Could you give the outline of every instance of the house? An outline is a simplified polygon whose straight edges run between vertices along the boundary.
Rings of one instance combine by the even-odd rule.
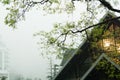
[[[54,78],[54,80],[120,80],[120,66],[119,68],[120,62],[120,21],[118,20],[111,20],[105,24],[95,27],[92,31],[88,39],[84,40],[77,50],[73,51],[72,51],[73,53],[67,60],[65,59],[64,58],[62,59],[67,61],[61,61],[65,63],[60,71]],[[117,17],[113,14],[108,12],[100,21],[105,21],[115,17]]]

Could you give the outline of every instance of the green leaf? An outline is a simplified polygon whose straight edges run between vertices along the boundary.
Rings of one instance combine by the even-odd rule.
[[[59,0],[48,0],[52,3],[59,3]]]
[[[2,3],[5,4],[9,4],[10,2],[10,0],[3,0]]]

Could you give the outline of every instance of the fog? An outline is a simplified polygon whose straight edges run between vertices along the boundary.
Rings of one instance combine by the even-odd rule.
[[[9,69],[10,75],[15,76],[11,74],[20,75],[24,75],[26,77],[38,77],[44,79],[42,80],[46,80],[45,79],[47,72],[47,70],[45,69],[47,69],[49,65],[46,64],[48,64],[48,60],[47,59],[43,59],[41,55],[40,54],[40,50],[38,50],[38,45],[36,44],[37,42],[36,38],[33,35],[36,31],[41,30],[43,29],[41,28],[39,28],[41,26],[38,24],[40,20],[36,20],[35,18],[36,18],[40,15],[33,16],[33,14],[31,18],[28,17],[26,20],[27,21],[23,21],[19,23],[18,24],[17,29],[13,29],[8,27],[9,26],[4,25],[4,24],[3,20],[4,21],[3,17],[4,19],[6,12],[7,11],[1,10],[1,14],[0,15],[2,15],[0,19],[1,22],[0,27],[1,28],[0,31],[0,35],[2,40],[1,41],[5,46],[8,50],[9,51],[7,51],[9,55],[8,54],[9,60]],[[36,27],[34,26],[38,26],[38,29],[37,27]],[[40,21],[43,22],[45,21]],[[34,17],[34,21],[33,19]]]
[[[79,18],[78,15],[80,16],[77,12],[74,17],[73,13],[72,15],[66,15],[66,13],[62,14],[55,14],[42,16],[45,14],[42,11],[33,9],[29,12],[26,12],[26,17],[25,21],[21,21],[18,23],[17,24],[17,28],[15,29],[9,27],[4,24],[4,18],[7,13],[7,12],[3,6],[1,4],[0,13],[0,33],[1,39],[0,41],[4,44],[7,49],[9,60],[9,68],[10,76],[13,77],[9,80],[14,80],[12,79],[16,76],[14,75],[24,75],[26,77],[37,77],[43,79],[41,80],[46,80],[46,76],[48,75],[49,61],[48,59],[40,55],[41,51],[40,53],[39,45],[36,44],[39,39],[38,37],[34,37],[33,34],[42,30],[47,31],[51,30],[53,26],[54,23],[59,22],[66,22],[66,20],[77,20]],[[81,9],[77,10],[80,11]]]
[[[46,76],[48,75],[48,71],[49,63],[48,59],[40,55],[40,49],[38,49],[40,45],[35,44],[40,40],[32,35],[36,32],[42,31],[40,30],[49,31],[52,27],[54,22],[55,23],[57,21],[63,21],[64,23],[65,19],[61,18],[60,20],[60,16],[61,17],[66,17],[62,15],[49,15],[43,16],[43,15],[40,11],[36,10],[32,11],[26,13],[26,19],[25,21],[21,21],[17,24],[17,28],[15,29],[13,29],[9,27],[4,24],[4,18],[7,12],[4,10],[6,9],[2,7],[4,6],[0,6],[1,7],[0,12],[0,31],[1,41],[5,46],[8,50],[9,64],[9,68],[10,76],[13,77],[9,79],[12,80],[13,80],[14,77],[18,75],[24,75],[26,77],[38,77],[42,79],[42,80],[46,80]],[[68,15],[67,17],[66,19],[68,19]],[[59,17],[59,20],[58,19]]]

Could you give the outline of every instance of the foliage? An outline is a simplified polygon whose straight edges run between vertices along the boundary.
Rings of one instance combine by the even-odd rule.
[[[9,4],[10,2],[10,0],[0,0],[3,4]]]
[[[96,70],[99,71],[104,71],[107,76],[108,74],[109,79],[112,79],[110,78],[115,79],[119,80],[120,78],[120,71],[116,69],[117,68],[113,65],[107,62],[108,61],[104,59],[98,63],[96,67]]]
[[[93,19],[89,20],[90,23],[88,23],[88,19],[91,17],[90,15],[83,13],[84,14],[81,18],[81,20],[75,21],[77,22],[72,21],[64,23],[58,23],[54,24],[54,28],[49,32],[40,31],[40,32],[34,34],[34,36],[39,36],[40,34],[40,39],[41,39],[39,43],[40,44],[40,48],[44,50],[41,52],[44,52],[44,54],[48,52],[49,53],[56,53],[54,54],[59,53],[56,55],[60,56],[63,54],[61,53],[65,53],[63,52],[67,49],[77,48],[82,41],[88,36],[84,35],[86,34],[85,32],[79,33],[75,33],[75,34],[73,33],[80,29],[84,28],[84,27],[80,25],[87,25],[85,26],[92,24],[93,24],[93,20],[91,20]],[[89,35],[91,33],[89,33],[91,29],[89,30],[87,30],[87,34]],[[49,51],[45,52],[44,51],[46,51],[46,49]],[[84,18],[85,16],[86,18],[86,19]],[[53,47],[54,49],[54,50],[52,49]]]
[[[16,23],[21,20],[24,20],[25,18],[25,13],[29,11],[34,7],[36,7],[36,9],[39,8],[47,12],[47,14],[51,14],[52,12],[52,14],[57,12],[60,13],[64,11],[65,12],[70,13],[74,10],[74,6],[70,0],[69,1],[67,0],[41,0],[38,2],[34,0],[0,0],[0,2],[1,2],[5,5],[6,9],[7,10],[9,11],[5,19],[5,24],[6,24],[11,27],[15,28],[16,27]],[[36,5],[37,4],[39,5]]]
[[[96,28],[95,27],[92,31],[92,33],[90,37],[90,45],[91,45],[90,49],[93,54],[96,55],[96,52],[98,54],[99,52],[99,54],[103,53],[107,53],[110,57],[112,57],[114,61],[120,60],[116,58],[119,56],[119,51],[118,51],[115,49],[120,47],[118,46],[119,47],[115,46],[120,44],[119,40],[118,36],[119,37],[119,33],[120,33],[119,29],[117,27],[116,25],[117,30],[116,28],[116,30],[110,29],[113,27],[109,25],[110,27],[106,29],[108,29],[109,30],[104,29],[108,26],[107,24],[105,25],[101,25],[100,27]],[[105,49],[104,44],[105,46],[104,39],[106,39],[110,40],[110,45],[109,47],[108,45],[109,49]],[[118,33],[118,34],[114,34],[117,33]]]
[[[91,33],[91,29],[85,30],[87,31],[79,32],[79,31],[97,22],[96,19],[96,17],[98,13],[97,9],[98,10],[102,13],[106,11],[103,7],[99,7],[102,6],[96,1],[92,1],[94,2],[89,2],[89,4],[85,6],[88,9],[89,6],[89,10],[87,12],[85,11],[81,13],[80,12],[81,16],[80,19],[76,21],[73,20],[73,21],[68,22],[68,21],[65,23],[56,23],[54,26],[53,30],[52,30],[49,32],[44,32],[42,31],[35,34],[35,36],[38,35],[43,36],[41,37],[40,38],[45,41],[41,42],[40,41],[40,46],[45,46],[42,49],[44,50],[49,49],[48,53],[59,53],[56,55],[60,56],[63,53],[66,48],[68,49],[69,48],[77,48],[82,41]],[[96,33],[94,30],[94,36],[93,34],[94,39],[98,39],[98,36],[100,40],[101,36],[100,36],[102,33],[102,27],[101,30],[96,29]],[[93,41],[94,44],[96,44],[91,46],[95,46],[94,48],[98,45]],[[85,4],[86,4],[86,2],[82,2]],[[42,51],[42,52],[47,53],[47,52]],[[72,10],[70,10],[74,12],[71,13],[73,13],[75,12]],[[98,49],[95,49],[92,51],[96,50]],[[75,7],[75,6],[76,5],[72,6]],[[54,49],[54,50],[52,49],[53,47]],[[104,24],[103,27],[105,26]],[[94,6],[94,10],[93,8]],[[87,32],[87,36],[86,34]]]
[[[40,48],[44,50],[42,51],[44,54],[45,56],[45,53],[49,54],[47,53],[57,54],[60,59],[61,55],[66,49],[75,47],[75,45],[78,46],[78,44],[74,44],[73,41],[75,41],[79,38],[76,37],[80,34],[72,34],[71,32],[67,34],[67,36],[66,41],[65,38],[66,36],[65,35],[63,36],[64,33],[67,33],[68,30],[73,29],[75,25],[72,23],[67,23],[64,25],[60,24],[56,24],[54,25],[54,29],[52,31],[48,32],[40,31],[39,33],[35,33],[34,36],[38,36],[41,35],[40,38],[41,39],[40,42],[37,43],[40,44]],[[45,52],[47,48],[47,50],[49,51]],[[72,39],[72,40],[69,39],[73,38]],[[58,35],[61,34],[60,36]]]
[[[89,40],[90,46],[90,50],[93,60],[96,60],[100,54],[104,53],[108,55],[112,61],[116,63],[116,65],[120,65],[120,61],[119,56],[120,56],[118,51],[116,51],[117,49],[116,50],[117,46],[116,45],[120,44],[119,39],[120,28],[114,24],[115,25],[111,24],[102,24],[104,25],[100,25],[93,29],[90,36]],[[116,69],[117,68],[113,65],[109,63],[108,62],[108,61],[104,59],[100,61],[97,65],[95,69],[97,70],[97,72],[101,71],[105,72],[106,75],[108,75],[109,79],[115,79],[119,80],[120,78],[120,71]],[[105,48],[104,45],[104,39],[108,39],[111,40],[112,38],[111,44],[113,44],[109,46],[108,45],[109,49],[103,49]],[[113,28],[114,27],[116,28]],[[113,48],[110,48],[111,47]]]
[[[104,53],[108,55],[112,61],[116,63],[116,65],[120,65],[119,53],[120,52],[116,51],[117,46],[114,46],[119,44],[120,44],[119,40],[118,36],[119,38],[120,28],[116,26],[114,25],[116,24],[112,25],[113,24],[109,25],[105,24],[106,25],[101,25],[93,29],[89,40],[90,44],[90,50],[92,55],[93,61],[94,59],[96,60],[100,54]],[[111,64],[106,61],[108,60],[103,60],[99,62],[96,67],[97,71],[102,71],[106,73],[104,74],[107,74],[110,80],[111,79],[118,79],[116,80],[120,79],[120,71],[115,68],[114,65]],[[113,39],[111,42],[112,45],[108,46],[110,49],[111,50],[107,49],[103,49],[105,48],[104,46],[104,42],[103,40],[106,39],[111,39],[109,40]],[[109,47],[113,46],[112,48]],[[114,26],[115,28],[112,27]],[[108,27],[109,26],[111,27]]]
[[[43,32],[43,31],[39,33],[39,32],[34,35],[40,35],[40,39],[43,40],[37,43],[42,46],[41,48],[42,50],[46,50],[47,49],[49,51],[45,52],[46,53],[62,53],[64,49],[69,48],[74,48],[78,47],[78,46],[83,39],[87,37],[86,35],[85,35],[87,31],[88,36],[90,31],[91,30],[88,30],[85,32],[80,33],[79,31],[86,27],[91,25],[97,22],[97,14],[100,13],[100,14],[105,12],[106,11],[105,7],[100,4],[99,0],[98,1],[94,0],[79,0],[80,3],[85,4],[85,6],[83,6],[87,9],[83,11],[85,12],[80,12],[81,17],[78,19],[80,20],[68,22],[64,24],[65,23],[56,23],[53,30],[49,32]],[[5,8],[9,11],[6,17],[5,18],[5,23],[11,27],[14,28],[16,27],[16,23],[20,21],[25,19],[25,13],[31,10],[33,7],[38,8],[39,8],[45,11],[49,14],[59,13],[63,13],[65,12],[69,14],[73,14],[77,7],[74,0],[41,0],[38,2],[34,0],[0,0],[4,5],[7,5],[7,8]],[[113,0],[109,0],[111,1],[109,2],[113,2]],[[78,4],[80,5],[82,4]],[[82,5],[81,7],[83,7]],[[79,12],[78,10],[77,12]],[[44,51],[42,52],[44,53]],[[117,0],[114,0],[115,1]]]
[[[0,3],[1,1],[4,5],[8,5],[6,9],[9,11],[5,19],[5,23],[10,26],[14,28],[17,26],[15,24],[20,20],[24,20],[25,16],[25,13],[32,9],[34,7],[42,9],[48,13],[59,13],[66,12],[70,14],[71,13],[76,9],[76,5],[74,0],[41,0],[38,2],[35,0],[0,0]],[[87,9],[89,14],[91,15],[92,12],[93,17],[96,13],[97,12],[98,14],[98,8],[102,8],[100,9],[104,10],[100,3],[99,2],[99,1],[90,0],[89,2],[81,0],[79,2],[86,4],[87,4]],[[112,1],[115,2],[116,2],[116,0]]]
[[[96,53],[100,53],[103,51],[98,45],[100,44],[95,44],[100,42],[98,41],[103,39],[103,36],[100,35],[103,34],[102,29],[105,25],[102,25],[102,27],[98,29],[99,28],[93,29],[92,33],[93,32],[94,33],[89,39],[88,35],[90,35],[90,33],[91,29],[85,31],[81,33],[80,31],[85,28],[98,22],[97,20],[97,16],[107,11],[108,10],[109,12],[107,5],[105,8],[101,3],[100,5],[99,1],[106,1],[104,0],[77,0],[79,1],[84,4],[85,4],[86,10],[83,12],[82,13],[80,12],[81,17],[78,19],[80,20],[68,22],[64,24],[65,23],[56,23],[53,30],[49,32],[46,32],[42,31],[35,34],[33,35],[38,36],[39,34],[40,38],[40,42],[37,43],[42,47],[40,47],[41,51],[42,49],[43,55],[47,54],[57,54],[60,59],[63,52],[67,49],[77,48],[81,42],[82,41],[86,38],[87,38],[90,40],[90,45],[91,43],[90,50],[92,52],[94,60],[96,57]],[[69,14],[74,13],[74,11],[77,8],[74,2],[73,1],[75,0],[42,0],[39,2],[37,2],[33,0],[0,0],[4,5],[8,5],[8,7],[6,9],[9,11],[6,17],[5,18],[5,24],[6,24],[11,27],[14,28],[16,27],[16,23],[20,21],[25,19],[25,13],[31,10],[31,8],[36,7],[38,8],[39,7],[45,11],[50,14],[56,13],[60,13],[65,12]],[[107,75],[108,73],[109,75],[109,77],[114,77],[119,78],[120,74],[116,74],[115,69],[112,65],[108,66],[109,65],[105,62],[103,60],[98,68],[98,69],[100,68],[105,70]],[[112,56],[113,61],[114,61],[118,64],[120,64],[118,58],[113,58]],[[118,0],[109,0],[111,2],[116,1]],[[108,67],[107,71],[104,66],[106,66]],[[116,52],[113,53],[116,55]],[[113,8],[112,10],[114,10]],[[37,4],[39,5],[36,5]]]

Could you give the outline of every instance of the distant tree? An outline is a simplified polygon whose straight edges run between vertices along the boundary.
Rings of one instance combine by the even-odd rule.
[[[26,80],[33,80],[31,78],[27,78]]]
[[[17,80],[24,80],[24,76],[19,74],[18,76],[17,74]]]
[[[5,76],[3,76],[1,80],[6,80],[8,78]]]
[[[49,70],[47,78],[48,80],[52,80],[53,78],[53,62],[51,56],[49,59]]]

